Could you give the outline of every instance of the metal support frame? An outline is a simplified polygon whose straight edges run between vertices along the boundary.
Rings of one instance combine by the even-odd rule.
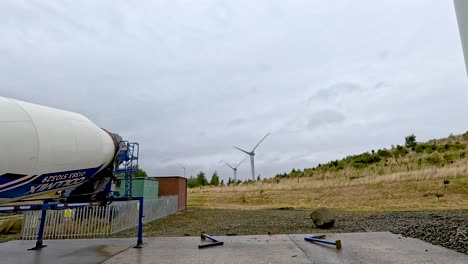
[[[342,247],[341,240],[337,240],[334,242],[323,240],[325,237],[325,235],[322,235],[318,236],[313,236],[304,238],[304,240],[315,243],[325,244],[330,245],[332,245],[336,247],[336,249],[340,250]]]
[[[48,246],[43,244],[43,237],[45,226],[46,215],[48,207],[48,201],[46,200],[44,200],[41,210],[41,215],[40,224],[39,228],[38,235],[35,247],[28,249],[29,250],[36,250],[41,249]]]
[[[128,198],[132,198],[132,176],[137,172],[138,168],[139,144],[135,142],[122,141],[119,143],[125,145],[124,150],[119,156],[118,158],[121,163],[118,168],[115,168],[114,173],[114,177],[121,174],[125,174],[125,193],[124,197]]]
[[[200,249],[210,247],[223,245],[225,243],[223,242],[218,240],[213,237],[206,234],[202,232],[201,235],[201,239],[203,240],[207,240],[207,239],[212,241],[212,243],[202,244],[198,245],[199,250]]]
[[[45,227],[45,223],[47,214],[47,209],[56,210],[77,208],[86,206],[93,205],[93,203],[71,203],[71,204],[56,202],[57,199],[47,199],[43,200],[43,204],[19,205],[10,206],[6,206],[0,207],[0,213],[8,213],[28,211],[34,211],[41,210],[41,216],[37,239],[35,247],[27,250],[39,250],[48,246],[43,244],[43,239]],[[139,209],[138,230],[137,245],[133,248],[141,248],[147,245],[143,241],[143,222],[144,212],[143,208],[144,198],[142,197],[137,197],[133,198],[115,198],[111,201],[122,201],[135,200],[139,201]]]
[[[142,248],[146,246],[148,244],[144,243],[143,242],[143,226],[144,208],[144,199],[143,197],[139,197],[137,198],[133,198],[139,201],[139,213],[138,232],[137,245],[133,248]]]

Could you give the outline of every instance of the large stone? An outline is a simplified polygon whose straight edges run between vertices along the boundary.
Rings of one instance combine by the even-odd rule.
[[[310,216],[317,228],[324,229],[329,229],[333,227],[335,222],[335,214],[334,210],[326,208],[319,208],[311,213]]]

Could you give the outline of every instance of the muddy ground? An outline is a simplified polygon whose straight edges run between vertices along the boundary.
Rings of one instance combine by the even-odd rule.
[[[315,228],[309,216],[310,211],[290,210],[238,210],[216,209],[190,209],[186,211],[146,225],[144,229],[144,236],[197,236],[203,231],[209,234],[216,235],[289,234],[305,234],[335,232],[363,232],[388,231],[419,239],[464,253],[468,255],[468,211],[448,212],[385,212],[381,213],[337,212],[337,220],[334,227],[328,230],[322,230]],[[130,230],[117,236],[136,236],[136,230]]]

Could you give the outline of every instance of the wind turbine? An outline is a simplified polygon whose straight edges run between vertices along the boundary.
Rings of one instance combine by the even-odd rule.
[[[186,167],[180,163],[179,164],[179,165],[182,169],[183,167],[184,175],[184,179],[186,177],[185,173],[186,169]]]
[[[256,149],[261,143],[270,133],[269,133],[265,135],[250,152],[247,151],[239,148],[235,146],[233,147],[245,153],[250,156],[251,165],[252,177],[252,178],[255,182],[255,168],[254,161],[255,151]]]
[[[245,157],[242,161],[235,166],[234,167],[224,161],[223,162],[232,169],[233,169],[234,179],[235,180],[237,180],[237,168],[245,161]]]

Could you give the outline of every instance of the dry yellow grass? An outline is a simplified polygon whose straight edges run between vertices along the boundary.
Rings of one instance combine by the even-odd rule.
[[[360,173],[359,178],[351,178],[346,175],[354,175],[353,172],[347,171],[340,173],[328,173],[312,177],[290,178],[281,179],[279,183],[273,181],[269,183],[257,182],[253,184],[230,187],[207,187],[190,189],[188,197],[189,206],[213,208],[250,209],[266,209],[288,207],[299,209],[310,209],[320,207],[329,207],[342,210],[359,211],[404,211],[441,210],[468,210],[468,160],[460,160],[459,162],[441,167],[428,167],[416,170],[401,171],[380,175],[369,170],[364,173]],[[450,180],[449,184],[444,185],[443,180]]]

